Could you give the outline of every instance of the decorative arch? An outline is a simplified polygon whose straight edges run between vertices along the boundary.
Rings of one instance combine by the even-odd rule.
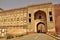
[[[37,25],[37,33],[46,33],[46,29],[47,31],[45,24],[43,22],[39,22]]]
[[[34,15],[34,20],[39,19],[42,17],[40,16],[45,16],[46,18],[46,13],[44,11],[40,10],[39,10],[35,12]]]
[[[42,22],[40,22],[36,25],[38,26],[40,24],[46,25]]]
[[[38,24],[36,26],[37,27],[37,32],[39,33],[39,30],[40,30],[40,32],[46,32],[47,31],[47,17],[46,17],[46,13],[43,11],[42,10],[39,10],[34,13],[34,20],[37,20],[37,22],[34,22],[37,23],[38,22]],[[41,27],[40,29],[38,28]],[[43,31],[44,29],[45,31]],[[39,20],[36,19],[39,19]],[[39,20],[41,20],[39,21]],[[42,27],[41,27],[42,26]]]

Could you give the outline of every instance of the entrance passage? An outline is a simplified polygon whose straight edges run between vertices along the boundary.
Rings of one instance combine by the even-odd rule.
[[[38,20],[35,22],[38,23],[36,27],[37,27],[37,33],[46,33],[47,29],[47,20],[46,13],[44,12],[45,11],[39,10],[35,12],[34,16],[34,20]]]
[[[37,33],[46,33],[46,28],[44,23],[41,22],[37,24]]]

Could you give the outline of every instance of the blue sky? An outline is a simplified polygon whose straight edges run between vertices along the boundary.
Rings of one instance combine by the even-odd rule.
[[[46,2],[50,2],[50,1],[54,4],[60,4],[60,0],[0,0],[0,8],[7,10],[8,9],[10,9],[14,8],[12,9],[17,8],[27,6],[27,5],[38,4]]]

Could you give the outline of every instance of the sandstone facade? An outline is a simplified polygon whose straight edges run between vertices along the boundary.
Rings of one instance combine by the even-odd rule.
[[[60,31],[59,27],[60,28],[59,26],[60,22],[59,23],[60,18],[59,20],[60,17],[58,15],[60,15],[59,13],[60,13],[59,9],[60,11],[60,6],[56,5],[54,5],[51,3],[45,3],[41,4],[33,5],[21,8],[11,9],[12,10],[7,10],[0,12],[0,35],[3,36],[8,34],[17,35],[24,34],[32,32],[41,33],[46,33],[50,32],[51,33],[55,33],[60,34],[59,29]],[[58,7],[58,8],[57,9],[57,7]]]

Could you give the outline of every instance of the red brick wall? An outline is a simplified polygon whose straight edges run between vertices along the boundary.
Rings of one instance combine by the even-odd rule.
[[[55,10],[54,14],[55,12],[55,21],[56,33],[59,34],[60,34],[60,5],[56,5],[54,6],[55,8],[54,12]]]

